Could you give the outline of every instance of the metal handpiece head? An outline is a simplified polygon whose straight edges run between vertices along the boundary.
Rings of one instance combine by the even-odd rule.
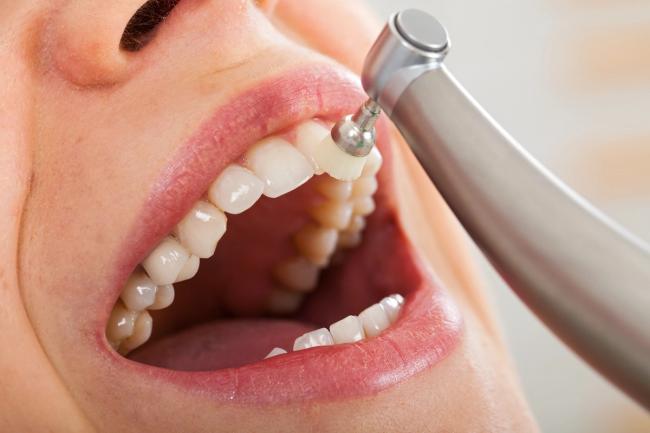
[[[376,137],[374,125],[381,112],[378,104],[369,98],[354,115],[348,115],[334,125],[332,132],[332,138],[338,147],[349,155],[357,157],[363,157],[367,156],[375,145]]]

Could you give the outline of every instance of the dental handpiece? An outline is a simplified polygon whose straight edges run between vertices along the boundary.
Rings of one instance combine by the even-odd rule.
[[[489,116],[460,85],[442,63],[450,47],[446,30],[435,18],[419,10],[409,9],[392,16],[367,56],[362,77],[363,87],[371,99],[355,114],[339,122],[332,131],[332,139],[340,149],[355,157],[367,154],[374,144],[374,121],[382,109],[399,129],[426,172],[466,230],[512,289],[547,326],[586,361],[644,406],[650,409],[650,247],[610,220],[552,175]]]

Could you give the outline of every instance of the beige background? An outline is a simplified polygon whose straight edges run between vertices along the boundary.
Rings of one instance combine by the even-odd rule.
[[[578,191],[637,234],[650,241],[650,1],[641,0],[367,0],[383,18],[398,9],[417,7],[430,11],[448,28],[454,46],[446,62],[463,84],[499,122],[538,158]],[[486,271],[493,282],[493,294],[529,400],[544,431],[558,433],[650,432],[650,418],[637,406],[591,371],[548,332],[499,281],[486,265]]]

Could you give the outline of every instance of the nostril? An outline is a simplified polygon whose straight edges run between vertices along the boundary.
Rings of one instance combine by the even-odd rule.
[[[153,37],[157,28],[167,17],[180,0],[147,0],[135,13],[128,22],[121,37],[120,46],[123,50],[130,51],[137,51],[143,48]]]

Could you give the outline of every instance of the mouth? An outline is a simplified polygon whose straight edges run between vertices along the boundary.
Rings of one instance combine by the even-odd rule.
[[[129,240],[117,272],[114,294],[106,303],[106,312],[97,338],[104,354],[137,380],[157,380],[183,391],[192,391],[220,401],[260,404],[361,396],[380,391],[439,363],[457,346],[462,326],[457,309],[401,229],[391,171],[391,150],[384,122],[378,123],[378,142],[358,179],[341,182],[321,172],[314,152],[339,117],[356,109],[364,98],[354,79],[332,67],[319,65],[300,68],[264,82],[240,95],[217,111],[175,156],[156,183]]]

